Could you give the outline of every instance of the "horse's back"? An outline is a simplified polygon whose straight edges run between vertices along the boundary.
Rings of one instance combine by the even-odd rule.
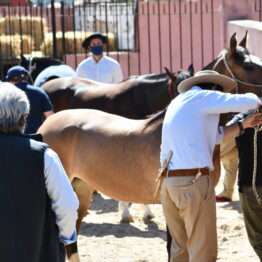
[[[70,77],[76,76],[76,71],[71,68],[70,66],[66,65],[53,65],[55,66],[50,66],[43,70],[36,78],[34,82],[34,86],[40,87],[45,83],[52,79],[56,78],[67,77],[72,76]]]
[[[54,132],[61,132],[71,126],[75,126],[79,129],[88,130],[89,126],[91,128],[115,130],[120,132],[129,131],[136,128],[139,124],[143,122],[143,120],[135,120],[112,114],[98,110],[92,109],[71,109],[67,110],[64,110],[53,115],[46,119],[40,129],[45,132],[51,131]]]
[[[89,184],[94,188],[116,199],[137,202],[151,202],[153,191],[153,180],[152,176],[156,175],[159,164],[160,135],[154,138],[147,137],[143,132],[143,128],[147,120],[133,120],[110,114],[96,110],[86,109],[74,109],[59,112],[48,118],[38,131],[43,134],[44,142],[48,143],[58,154],[69,176],[78,176]],[[133,194],[132,189],[135,185],[138,189],[139,193]],[[149,186],[150,190],[146,187]]]

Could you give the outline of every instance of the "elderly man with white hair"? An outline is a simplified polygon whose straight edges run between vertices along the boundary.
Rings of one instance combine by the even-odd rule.
[[[0,172],[1,176],[0,191],[0,203],[2,211],[0,218],[0,244],[1,248],[0,257],[0,261],[9,261],[16,262],[20,261],[35,262],[60,262],[65,261],[65,245],[76,241],[76,233],[75,228],[77,216],[78,200],[73,190],[62,165],[56,153],[48,147],[48,145],[31,138],[29,135],[23,135],[26,119],[30,109],[28,98],[25,93],[10,83],[0,83],[0,162]]]

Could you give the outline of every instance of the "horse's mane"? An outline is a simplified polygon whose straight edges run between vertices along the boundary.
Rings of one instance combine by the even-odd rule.
[[[167,77],[166,73],[161,73],[157,74],[153,74],[137,75],[133,75],[128,77],[127,79],[132,79],[147,80],[162,80],[167,79]]]
[[[147,124],[148,126],[153,124],[155,123],[159,120],[164,119],[166,112],[167,109],[165,107],[165,109],[159,112],[152,115],[150,115],[148,116],[148,120]]]
[[[51,58],[34,57],[33,59],[33,63],[34,62],[38,63],[44,66],[59,65],[61,65],[65,63],[61,61],[61,60],[53,58],[49,57]]]
[[[203,68],[201,69],[204,70],[211,70],[215,67],[214,66],[220,58],[222,56],[219,56],[211,62]]]

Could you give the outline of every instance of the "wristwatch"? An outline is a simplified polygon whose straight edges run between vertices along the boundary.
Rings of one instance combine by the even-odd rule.
[[[242,121],[238,121],[237,124],[239,128],[240,132],[239,135],[242,135],[244,133],[245,129],[243,126]]]

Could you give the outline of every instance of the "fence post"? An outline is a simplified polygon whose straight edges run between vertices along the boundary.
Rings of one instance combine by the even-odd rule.
[[[51,15],[52,27],[53,43],[53,57],[56,58],[57,58],[57,47],[56,30],[56,22],[55,5],[54,0],[51,0]]]

